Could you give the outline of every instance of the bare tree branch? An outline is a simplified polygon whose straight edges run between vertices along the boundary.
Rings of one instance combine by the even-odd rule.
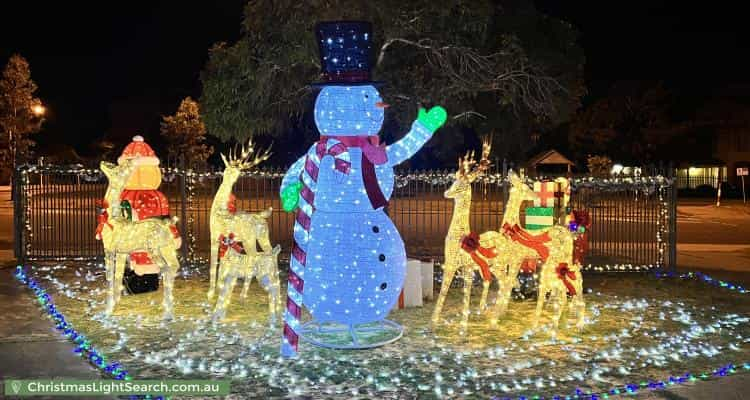
[[[563,85],[554,78],[541,73],[541,69],[528,62],[523,52],[511,43],[507,44],[505,49],[486,55],[471,47],[450,45],[438,46],[429,38],[414,40],[398,37],[394,37],[385,41],[380,49],[377,61],[378,65],[384,61],[389,49],[396,44],[410,46],[423,53],[426,61],[432,70],[438,72],[446,85],[456,92],[476,93],[487,92],[496,93],[516,111],[521,107],[526,108],[535,114],[548,117],[555,113],[553,98],[555,93],[566,91]]]

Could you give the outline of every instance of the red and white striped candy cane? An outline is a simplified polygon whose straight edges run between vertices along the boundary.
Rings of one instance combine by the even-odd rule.
[[[347,147],[339,141],[334,139],[323,138],[312,148],[308,152],[305,159],[304,167],[300,175],[300,180],[303,184],[298,205],[293,232],[293,244],[288,281],[286,309],[284,315],[284,322],[281,352],[283,356],[290,357],[295,356],[298,350],[301,309],[303,304],[304,270],[307,259],[306,254],[307,244],[310,238],[310,228],[312,215],[315,209],[315,192],[322,158],[328,155],[333,156],[335,170],[348,175],[351,167],[351,163]]]

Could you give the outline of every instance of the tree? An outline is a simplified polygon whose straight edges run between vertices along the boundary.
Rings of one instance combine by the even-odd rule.
[[[31,78],[29,63],[21,56],[17,54],[11,56],[3,72],[0,81],[0,125],[3,135],[0,148],[0,168],[13,168],[17,163],[18,159],[29,158],[31,149],[34,143],[28,136],[38,132],[43,121],[44,109],[40,100],[33,95],[38,88]]]
[[[587,157],[587,167],[591,175],[596,176],[594,177],[604,178],[609,176],[611,172],[613,164],[612,160],[606,156],[595,156],[591,155]]]
[[[205,143],[206,128],[201,118],[198,103],[190,97],[186,97],[182,101],[174,115],[170,116],[164,116],[161,125],[161,134],[167,142],[168,146],[168,154],[169,160],[184,161],[186,167],[194,167],[204,165],[209,156],[213,153],[213,148]]]
[[[576,150],[578,158],[589,153],[606,153],[619,161],[644,161],[653,160],[662,144],[669,140],[675,132],[676,127],[671,120],[672,94],[660,83],[654,85],[632,82],[617,82],[610,90],[607,96],[598,100],[580,112],[574,119],[570,127],[569,140],[572,148]]]
[[[462,140],[467,127],[480,134],[495,132],[502,136],[495,142],[510,143],[503,135],[517,136],[528,133],[529,126],[557,123],[573,113],[583,92],[583,53],[576,44],[577,34],[570,25],[538,13],[530,0],[482,1],[471,2],[452,0],[439,3],[425,0],[405,1],[388,0],[377,2],[362,0],[257,0],[247,3],[244,14],[242,38],[234,44],[218,43],[210,49],[208,62],[201,74],[203,89],[201,101],[207,126],[212,133],[222,139],[243,138],[258,132],[280,137],[310,118],[302,118],[311,108],[313,92],[309,84],[319,79],[320,66],[313,28],[317,21],[359,19],[372,21],[375,32],[373,71],[376,79],[387,83],[381,90],[385,101],[392,104],[384,132],[388,141],[390,132],[402,132],[413,120],[419,106],[444,105],[452,116],[451,123],[441,133],[442,150],[447,150],[444,158],[453,161],[456,152],[464,150],[452,144]]]

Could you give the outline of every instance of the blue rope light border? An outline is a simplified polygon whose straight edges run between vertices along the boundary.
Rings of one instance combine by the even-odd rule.
[[[22,266],[17,266],[14,276],[21,282],[33,291],[39,304],[53,321],[57,330],[60,331],[61,335],[71,340],[76,346],[73,352],[87,360],[93,366],[104,372],[105,376],[110,376],[116,380],[123,380],[130,381],[132,378],[127,370],[123,369],[123,365],[115,361],[108,363],[106,356],[98,351],[85,336],[75,329],[71,323],[66,320],[64,315],[58,311],[51,297],[43,287],[38,284],[36,280],[28,276]],[[130,396],[129,398],[134,400],[139,399],[149,400],[147,399],[164,400],[162,396],[157,397],[147,396]]]
[[[133,379],[119,362],[107,363],[105,356],[97,351],[84,335],[73,328],[72,324],[66,321],[64,315],[57,310],[51,297],[35,280],[27,275],[22,266],[17,266],[15,276],[20,281],[34,291],[38,301],[56,325],[56,329],[76,344],[74,352],[87,359],[91,364],[117,380],[131,380]],[[679,376],[671,376],[665,380],[657,380],[617,386],[607,391],[594,393],[576,389],[572,395],[558,395],[548,398],[540,395],[511,397],[492,397],[493,400],[543,400],[547,399],[556,400],[601,400],[620,395],[633,395],[647,389],[652,391],[665,389],[671,386],[708,379],[714,377],[722,377],[734,374],[740,369],[750,371],[750,362],[746,362],[741,365],[728,364],[700,374],[686,373]],[[657,271],[653,272],[657,279],[673,279],[696,280],[706,284],[743,294],[750,293],[750,291],[742,286],[714,278],[701,272],[694,272],[678,273],[671,271]],[[151,396],[131,396],[131,399],[153,399]],[[154,399],[165,399],[162,397],[155,397]]]

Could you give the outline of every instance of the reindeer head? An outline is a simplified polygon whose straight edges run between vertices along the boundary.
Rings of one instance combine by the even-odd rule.
[[[525,183],[524,179],[514,172],[511,169],[508,173],[508,177],[511,184],[510,191],[510,195],[521,199],[521,201],[532,201],[538,198],[538,195]]]
[[[223,154],[220,155],[225,166],[224,175],[224,181],[230,182],[233,184],[238,178],[241,172],[253,168],[270,157],[270,147],[262,152],[256,152],[251,138],[245,146],[243,143],[240,155],[236,156],[236,151],[230,150],[229,159]]]
[[[470,190],[472,184],[477,178],[485,173],[490,167],[490,162],[489,157],[491,146],[489,139],[485,138],[483,142],[481,158],[478,164],[475,159],[475,155],[474,151],[469,152],[462,158],[460,157],[458,161],[458,170],[455,175],[455,179],[452,185],[443,195],[447,198],[455,198]]]
[[[100,162],[100,169],[107,178],[109,182],[109,187],[113,190],[121,191],[125,186],[129,177],[135,168],[131,160],[127,160],[122,165],[118,165],[105,161]]]

